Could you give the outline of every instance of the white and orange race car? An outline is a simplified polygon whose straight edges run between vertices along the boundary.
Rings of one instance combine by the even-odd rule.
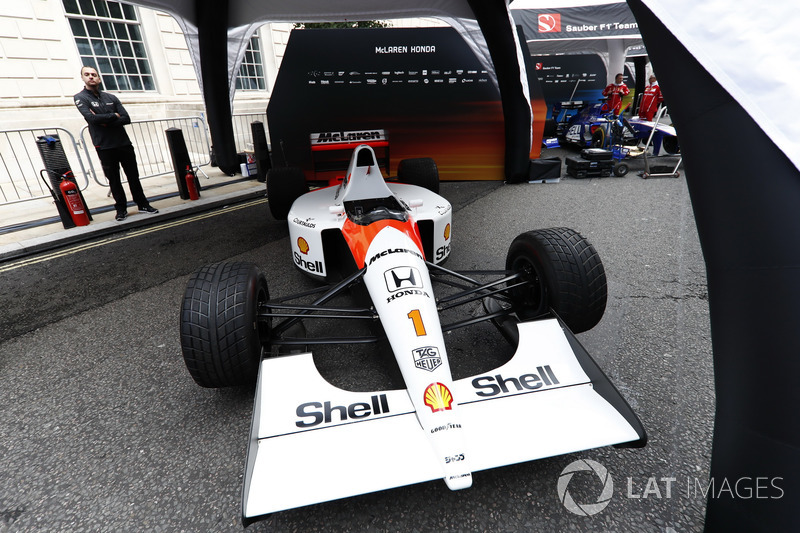
[[[516,236],[509,249],[504,271],[454,272],[442,266],[450,253],[452,208],[438,192],[436,165],[429,159],[403,161],[399,175],[406,183],[384,179],[372,148],[363,144],[355,149],[342,182],[307,192],[305,178],[300,170],[274,169],[267,178],[282,182],[272,189],[286,192],[268,200],[288,220],[292,259],[297,268],[324,283],[318,290],[272,300],[264,274],[252,263],[220,263],[201,268],[188,282],[181,315],[181,344],[187,368],[197,383],[208,388],[257,384],[245,471],[242,513],[245,526],[273,512],[440,478],[452,490],[470,488],[474,471],[609,445],[644,446],[647,436],[638,418],[573,335],[594,327],[602,318],[607,300],[605,271],[593,246],[577,232],[564,228],[533,231]],[[387,340],[406,388],[356,392],[333,386],[320,375],[308,348],[322,344],[374,342],[384,346]],[[492,321],[516,350],[511,359],[494,370],[453,380],[444,333],[486,321]],[[298,334],[298,325],[312,321],[331,323],[329,335],[315,338]],[[375,335],[348,336],[342,324],[356,319],[377,325]],[[365,305],[340,305],[337,300],[365,288],[367,296]],[[440,317],[471,304],[466,318],[444,324]]]

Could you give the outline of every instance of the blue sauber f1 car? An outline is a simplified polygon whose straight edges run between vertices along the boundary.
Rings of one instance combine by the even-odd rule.
[[[184,360],[191,377],[203,387],[255,386],[255,400],[245,468],[242,510],[245,525],[274,512],[440,478],[451,491],[469,488],[475,471],[609,445],[644,446],[647,436],[638,418],[574,336],[600,322],[607,300],[606,275],[597,252],[585,238],[570,229],[558,228],[526,232],[513,239],[502,269],[491,272],[456,272],[442,266],[451,253],[452,207],[438,192],[438,174],[433,159],[405,160],[403,182],[384,178],[371,146],[356,146],[344,178],[336,184],[309,191],[302,170],[288,168],[272,173],[270,207],[288,220],[290,257],[295,266],[320,284],[318,289],[279,298],[271,296],[265,274],[253,263],[219,263],[203,267],[189,279],[182,306],[180,332]],[[318,372],[310,349],[323,344],[367,344],[386,346],[402,375],[403,387],[392,390],[345,390],[328,383]],[[499,368],[454,380],[445,334],[488,321],[494,323],[503,339],[515,346],[515,354]],[[372,326],[370,335],[348,336],[345,324],[357,320]],[[329,334],[313,337],[299,324],[321,323]],[[354,292],[366,295],[363,305],[351,304]],[[450,321],[441,317],[462,311],[462,318]]]
[[[582,105],[577,112],[568,113],[574,106],[566,106],[567,109],[555,109],[553,114],[560,119],[556,124],[556,136],[560,144],[568,144],[582,148],[590,147],[610,149],[614,146],[636,146],[649,140],[653,148],[653,156],[659,156],[662,150],[669,156],[680,152],[676,129],[671,126],[634,117],[628,119],[609,112],[607,104],[600,102],[599,103]]]

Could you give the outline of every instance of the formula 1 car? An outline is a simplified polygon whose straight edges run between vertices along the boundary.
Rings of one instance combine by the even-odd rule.
[[[627,119],[609,112],[607,104],[600,102],[595,104],[583,106],[577,113],[570,115],[561,114],[560,117],[566,117],[557,126],[558,142],[574,145],[580,147],[609,148],[613,145],[624,146],[635,146],[650,139],[653,147],[653,155],[658,156],[662,148],[669,155],[679,153],[679,145],[676,130],[671,126],[641,119],[637,117]]]
[[[435,164],[431,159],[405,161],[405,179],[428,187],[384,179],[371,146],[356,147],[342,182],[306,192],[291,202],[287,215],[293,264],[304,273],[325,284],[318,289],[282,298],[271,298],[264,274],[252,263],[221,263],[203,267],[189,279],[182,306],[180,332],[183,356],[191,377],[205,388],[257,384],[245,470],[242,510],[245,525],[278,511],[441,478],[451,490],[470,488],[474,471],[608,445],[643,446],[647,436],[638,418],[573,335],[596,326],[604,313],[607,296],[605,272],[596,250],[584,237],[566,227],[527,232],[512,240],[503,271],[460,273],[443,267],[450,254],[452,207],[446,199],[429,189],[439,187]],[[332,385],[321,376],[307,347],[329,344],[387,343],[405,386],[394,390],[349,391]],[[509,361],[492,370],[454,380],[444,334],[490,320],[517,350]],[[304,334],[300,324],[330,320],[330,335],[315,337]],[[373,335],[347,336],[345,324],[358,319],[373,325]],[[284,189],[300,191],[306,182],[302,172],[279,172],[277,177],[299,182]],[[439,317],[471,306],[468,317],[446,323]],[[363,305],[342,305],[335,302],[364,292]]]

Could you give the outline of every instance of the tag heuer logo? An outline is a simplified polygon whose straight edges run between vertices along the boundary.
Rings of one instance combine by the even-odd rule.
[[[423,347],[413,350],[414,363],[417,368],[431,372],[441,366],[442,360],[436,347],[428,346],[430,347]]]

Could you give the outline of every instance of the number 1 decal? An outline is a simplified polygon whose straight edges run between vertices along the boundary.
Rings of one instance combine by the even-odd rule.
[[[414,326],[415,332],[417,336],[425,336],[426,332],[421,316],[420,311],[416,309],[408,313],[408,318],[412,320]]]

